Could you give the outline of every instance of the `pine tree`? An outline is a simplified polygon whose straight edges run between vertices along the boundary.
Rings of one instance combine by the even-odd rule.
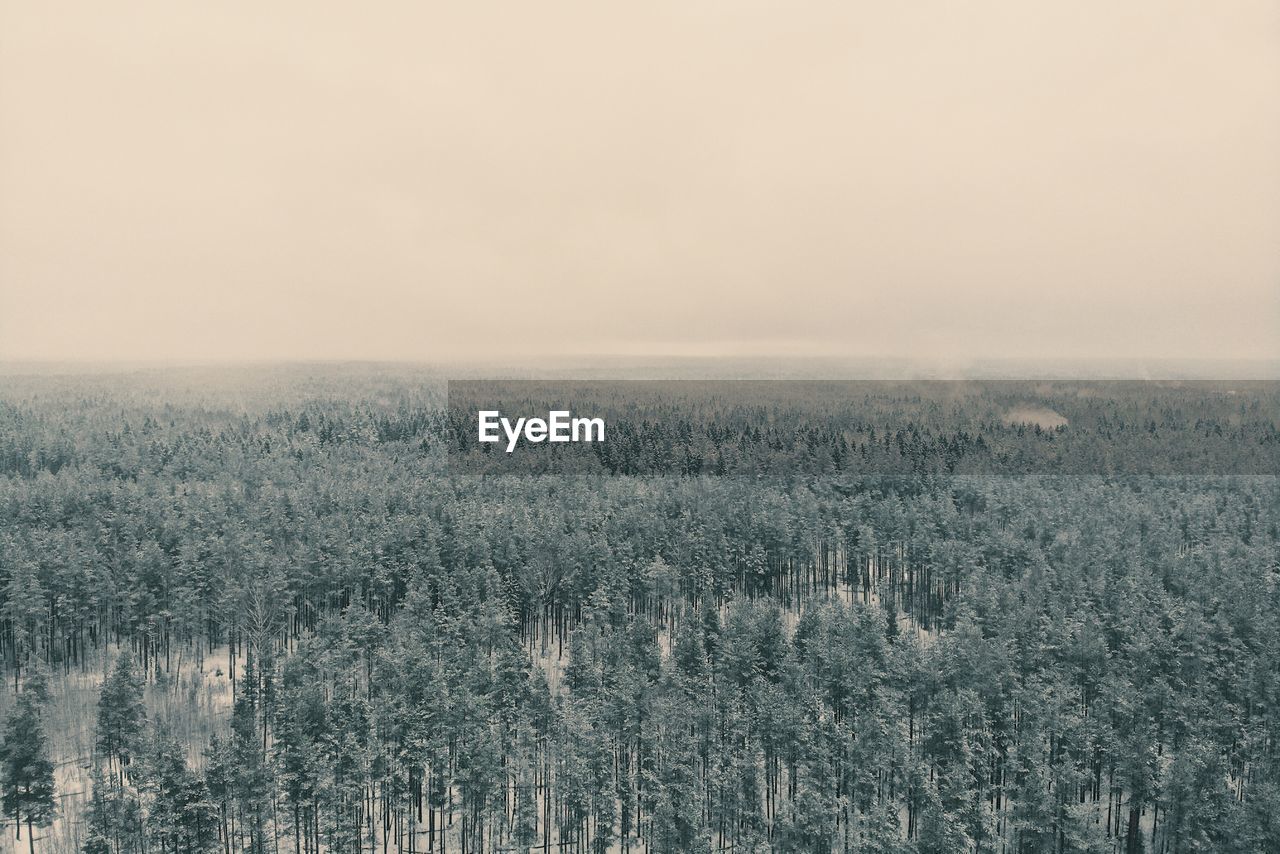
[[[202,854],[217,845],[217,813],[205,782],[188,768],[183,749],[169,733],[161,733],[156,737],[154,754],[150,757],[146,788],[151,792],[150,831],[158,840],[162,850],[171,850],[178,854]]]
[[[95,767],[92,773],[91,783],[92,793],[85,818],[86,828],[86,838],[82,848],[82,854],[112,854],[110,821],[105,791],[106,786],[100,769]]]
[[[7,722],[3,743],[0,747],[0,781],[3,785],[3,804],[5,812],[13,816],[18,825],[18,838],[21,838],[21,822],[27,825],[29,851],[34,854],[34,827],[45,827],[51,822],[56,811],[54,796],[53,764],[49,759],[47,741],[34,695],[24,692],[19,698]]]
[[[531,770],[526,761],[522,760],[516,777],[514,825],[512,835],[514,842],[522,851],[534,845],[538,837],[538,815]]]
[[[129,764],[146,720],[146,714],[143,700],[142,685],[134,669],[131,656],[123,652],[117,659],[113,671],[104,683],[99,700],[97,723],[97,746],[111,760],[115,760],[121,765]]]
[[[247,688],[254,683],[251,672],[246,668],[245,689],[237,698],[232,711],[230,748],[232,760],[232,794],[240,803],[248,823],[249,849],[256,854],[266,851],[264,824],[271,787],[269,769],[265,763],[257,728],[257,710],[254,702],[255,694]]]
[[[48,667],[41,660],[36,660],[28,670],[22,686],[23,691],[32,695],[38,704],[43,705],[48,703],[50,696],[49,673]]]
[[[7,583],[0,587],[0,621],[7,626],[10,635],[14,669],[14,689],[18,689],[18,678],[24,667],[34,656],[41,632],[40,623],[49,609],[46,603],[47,594],[37,573],[37,567],[31,560],[5,561],[10,564]]]

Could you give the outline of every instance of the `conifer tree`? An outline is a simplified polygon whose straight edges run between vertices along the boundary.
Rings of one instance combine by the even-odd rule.
[[[82,854],[112,854],[111,831],[105,783],[100,768],[94,767],[91,778],[91,795],[85,817],[86,833],[85,841],[82,846]]]
[[[122,653],[117,659],[111,673],[105,681],[99,698],[97,722],[97,746],[109,760],[123,766],[129,764],[135,751],[146,721],[146,713],[143,698],[142,684],[134,667],[132,657],[127,653]]]
[[[29,851],[34,854],[34,828],[50,825],[56,811],[53,764],[49,757],[48,745],[36,699],[31,693],[21,693],[6,723],[3,742],[0,746],[0,785],[3,789],[3,804],[6,814],[13,816],[17,827],[17,838],[21,839],[21,824],[26,823]]]
[[[178,854],[202,854],[217,845],[217,823],[216,810],[205,782],[189,768],[182,748],[168,732],[162,732],[155,737],[153,754],[149,757],[146,787],[151,796],[149,815],[150,834],[158,841],[162,850],[170,850]]]

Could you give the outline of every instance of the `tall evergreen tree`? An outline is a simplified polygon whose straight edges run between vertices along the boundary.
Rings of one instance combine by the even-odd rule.
[[[14,818],[17,829],[17,838],[21,839],[21,825],[26,823],[29,851],[34,854],[34,828],[49,826],[56,812],[55,791],[52,763],[39,709],[34,695],[24,692],[19,697],[9,716],[0,750],[0,784],[3,788],[3,805],[6,813]]]
[[[121,653],[116,660],[113,670],[104,682],[99,699],[97,721],[97,747],[111,760],[122,766],[129,764],[139,742],[146,719],[141,681],[134,667],[132,657],[127,653]]]
[[[149,831],[163,850],[181,854],[202,854],[217,846],[217,813],[205,782],[189,768],[182,748],[170,734],[163,732],[156,736],[152,753],[148,758],[145,787],[151,796],[149,815]]]
[[[111,837],[112,833],[105,781],[99,768],[94,767],[91,778],[91,795],[85,818],[86,832],[81,854],[112,854],[113,850]]]

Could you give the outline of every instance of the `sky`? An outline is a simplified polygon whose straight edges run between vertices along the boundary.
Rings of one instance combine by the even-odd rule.
[[[946,358],[1280,358],[1280,2],[1177,0],[976,0],[972,3],[713,0],[521,3],[119,0],[46,3],[0,0],[0,359],[70,360],[453,359],[569,354],[863,356]]]

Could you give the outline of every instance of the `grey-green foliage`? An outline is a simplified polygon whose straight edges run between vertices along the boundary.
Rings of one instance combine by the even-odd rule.
[[[56,814],[55,788],[53,773],[54,767],[49,754],[49,746],[36,695],[30,692],[20,694],[6,721],[0,748],[0,797],[5,813],[13,817],[14,821],[26,825],[30,846],[34,849],[33,828],[47,826]]]

